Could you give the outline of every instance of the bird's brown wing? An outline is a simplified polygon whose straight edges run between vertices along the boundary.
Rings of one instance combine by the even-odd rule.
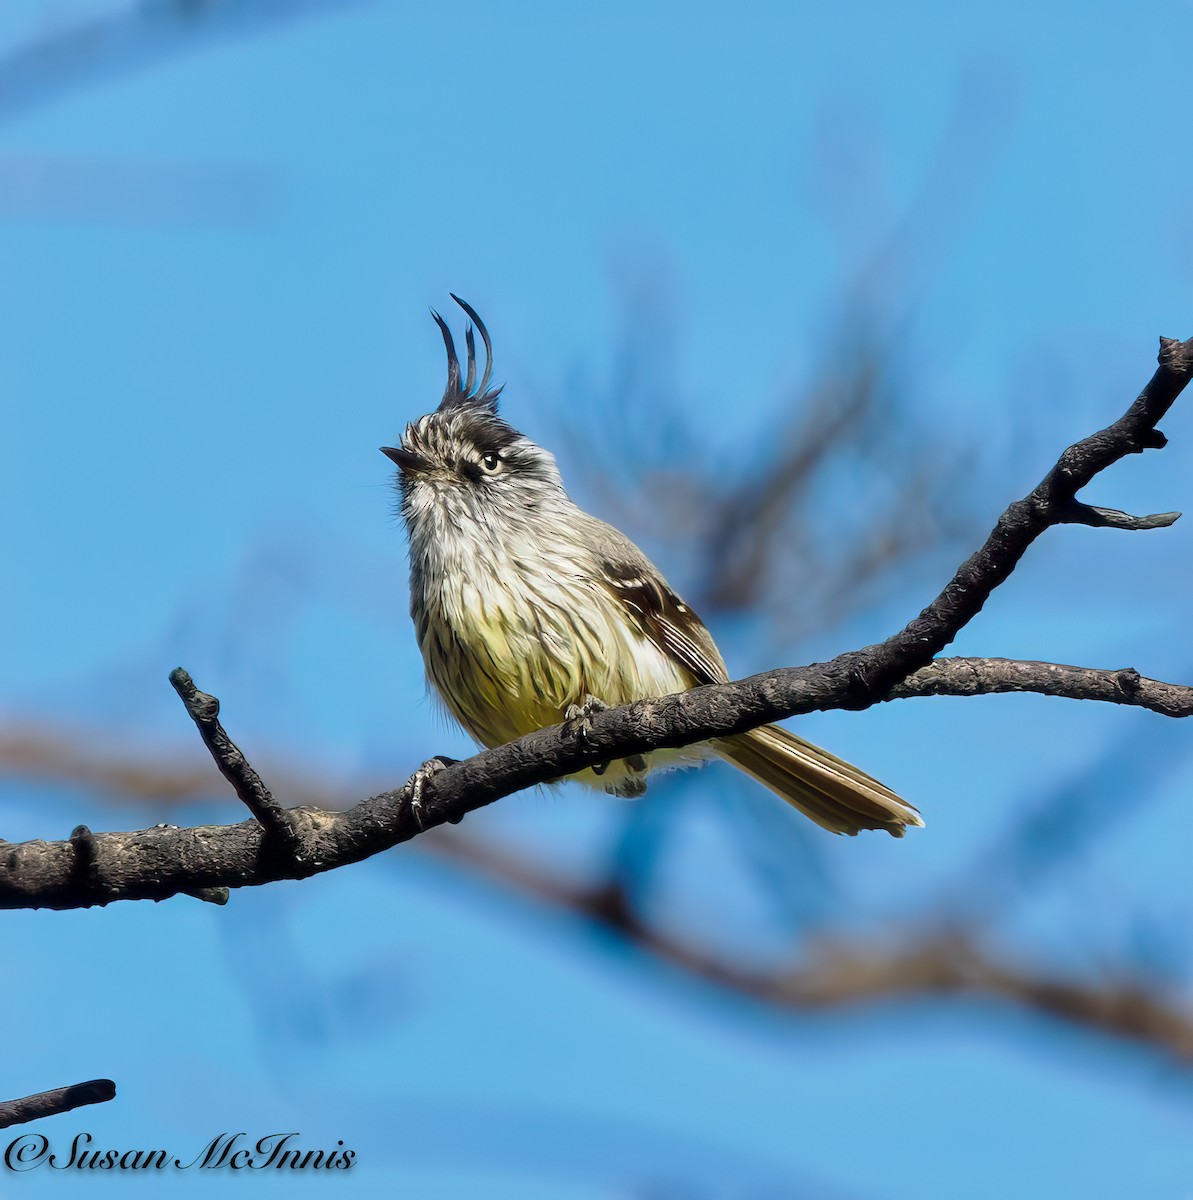
[[[773,724],[730,737],[715,739],[709,744],[723,756],[823,827],[835,833],[855,834],[862,829],[882,829],[900,838],[906,826],[924,824],[917,811],[880,782],[845,761]],[[695,613],[676,595],[640,552],[608,556],[600,563],[606,584],[644,635],[692,676],[694,685],[724,682],[729,677],[711,636]]]
[[[691,674],[695,684],[711,684],[728,681],[727,670],[711,635],[695,612],[684,603],[648,563],[606,561],[602,565],[602,574],[611,593],[622,602],[628,614],[644,636]]]

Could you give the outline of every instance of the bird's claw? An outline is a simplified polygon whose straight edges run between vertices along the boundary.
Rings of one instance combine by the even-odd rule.
[[[591,728],[591,717],[595,714],[606,710],[609,706],[596,697],[586,693],[582,704],[569,704],[565,712],[564,729],[565,735],[583,743],[587,741]]]
[[[566,710],[564,724],[564,736],[575,740],[582,746],[588,746],[591,727],[591,716],[610,707],[598,698],[590,694],[586,694],[582,704],[570,704]],[[603,775],[611,764],[606,760],[592,766],[593,773],[598,776]]]
[[[443,756],[435,756],[422,764],[411,777],[409,783],[409,806],[413,817],[420,830],[425,828],[422,815],[423,801],[428,786],[437,774],[451,766],[457,761]]]

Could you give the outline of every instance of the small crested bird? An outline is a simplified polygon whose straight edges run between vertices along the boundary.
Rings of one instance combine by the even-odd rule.
[[[490,749],[547,726],[586,718],[595,710],[729,680],[728,673],[709,631],[641,551],[617,529],[583,511],[567,495],[553,456],[498,416],[490,335],[474,309],[453,295],[470,320],[466,330],[467,370],[463,375],[450,329],[433,309],[447,352],[447,384],[438,408],[408,425],[399,446],[381,449],[395,464],[411,564],[411,613],[428,678],[450,712],[476,741]],[[680,751],[665,750],[599,765],[571,776],[616,795],[635,798],[645,791],[645,775],[652,767],[697,762],[712,753],[738,767],[828,831],[853,835],[864,829],[882,829],[895,836],[924,823],[916,809],[861,770],[773,724]],[[485,345],[485,366],[478,380],[474,327]]]

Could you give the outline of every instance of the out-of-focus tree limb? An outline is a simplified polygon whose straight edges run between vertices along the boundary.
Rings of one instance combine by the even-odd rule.
[[[429,778],[377,795],[342,813],[308,809],[289,809],[294,838],[283,849],[259,823],[186,829],[163,827],[137,832],[92,835],[83,848],[73,841],[12,844],[0,850],[0,907],[86,907],[122,899],[163,899],[178,893],[302,878],[366,858],[517,791],[603,762],[664,748],[676,748],[745,731],[769,721],[821,709],[862,709],[886,699],[897,685],[930,662],[979,611],[1045,529],[1077,519],[1076,493],[1101,472],[1127,455],[1167,444],[1157,427],[1193,374],[1193,343],[1161,338],[1160,367],[1127,412],[1117,422],[1069,447],[1029,496],[1009,506],[982,547],[963,564],[939,596],[902,630],[881,643],[812,666],[778,669],[729,684],[701,687],[600,712],[585,721],[582,738],[570,723],[548,728],[450,765]],[[208,745],[219,762],[221,749]],[[1144,517],[1138,527],[1155,526]]]
[[[1139,1044],[1186,1067],[1193,1062],[1193,1011],[1157,988],[1155,980],[1134,978],[1125,972],[1086,978],[1061,975],[1035,963],[1014,960],[990,949],[974,931],[914,921],[904,929],[889,926],[877,939],[814,938],[792,966],[748,968],[649,923],[637,911],[618,882],[584,890],[470,837],[437,840],[434,848],[551,903],[586,915],[613,929],[666,964],[696,978],[783,1010],[807,1012],[904,1000],[958,997],[995,1001],[1028,1014],[1058,1019],[1093,1032]]]
[[[53,30],[0,55],[0,120],[98,80],[138,69],[173,55],[191,52],[209,38],[264,29],[312,15],[360,4],[362,0],[141,0],[109,15],[68,24],[59,20]]]
[[[133,746],[104,739],[102,743],[86,730],[37,724],[23,724],[0,729],[0,776],[43,784],[78,784],[101,795],[105,802],[115,805],[151,802],[156,805],[176,806],[210,799],[223,791],[206,761],[196,754],[192,763],[184,753],[152,756]],[[277,781],[277,788],[296,806],[325,806],[336,790],[330,781],[305,772],[287,773]]]
[[[825,350],[826,362],[811,384],[792,387],[768,413],[763,431],[726,440],[708,437],[689,398],[677,389],[666,309],[648,285],[634,289],[612,384],[566,414],[556,414],[569,475],[616,526],[630,522],[638,538],[666,542],[669,573],[692,606],[708,619],[747,613],[753,641],[765,634],[784,647],[871,605],[900,578],[963,549],[981,532],[969,504],[973,472],[970,454],[947,440],[909,406],[899,364],[904,334],[882,336],[873,318],[861,320],[852,306],[840,319],[846,354]],[[840,485],[844,469],[852,480],[846,493]]]

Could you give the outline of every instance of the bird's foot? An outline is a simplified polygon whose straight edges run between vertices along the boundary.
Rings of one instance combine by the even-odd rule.
[[[588,746],[591,727],[591,716],[605,710],[610,706],[598,698],[590,694],[586,694],[582,704],[570,704],[565,712],[564,729],[564,737],[573,739],[583,746]],[[603,775],[609,767],[608,760],[592,765],[593,773],[598,776]]]
[[[435,756],[422,764],[411,777],[409,781],[409,806],[413,817],[420,830],[425,828],[423,817],[423,805],[428,785],[432,782],[435,776],[458,761],[444,756]]]
[[[564,715],[564,735],[583,743],[587,742],[591,729],[591,717],[595,714],[606,710],[609,706],[599,698],[587,693],[582,704],[569,704]]]

